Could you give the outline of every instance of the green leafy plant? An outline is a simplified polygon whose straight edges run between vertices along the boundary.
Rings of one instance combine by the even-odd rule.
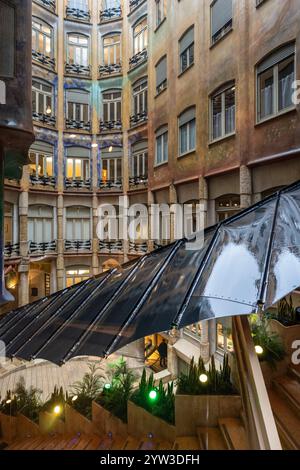
[[[170,382],[166,388],[160,380],[159,386],[155,388],[154,381],[154,376],[152,372],[147,381],[146,370],[144,370],[137,390],[132,394],[131,399],[132,402],[146,410],[152,414],[172,424],[175,422],[175,407],[174,382]],[[155,399],[151,400],[149,396],[151,391],[156,393]]]
[[[39,414],[42,404],[40,397],[42,391],[38,389],[31,386],[29,389],[26,389],[25,384],[25,379],[21,377],[15,388],[12,392],[8,391],[4,400],[1,402],[0,409],[3,413],[10,415],[15,416],[20,413],[22,414],[34,422],[38,422]],[[10,401],[10,403],[6,402]]]
[[[82,414],[90,420],[92,416],[92,403],[99,395],[103,387],[104,378],[98,374],[100,368],[94,363],[89,363],[88,366],[89,370],[83,377],[83,379],[74,383],[71,388],[71,396],[67,400],[70,405],[74,407],[78,412]],[[73,398],[76,397],[76,400]]]
[[[280,337],[277,333],[270,332],[268,328],[268,324],[269,320],[265,317],[252,324],[252,334],[255,346],[259,346],[262,348],[262,352],[259,356],[259,360],[262,362],[267,362],[272,369],[276,369],[277,363],[283,360],[286,354],[284,346],[282,341]]]
[[[45,411],[49,413],[53,413],[55,406],[60,406],[61,408],[61,414],[59,415],[60,419],[64,420],[64,415],[65,403],[68,402],[69,397],[67,391],[65,394],[62,387],[58,388],[56,385],[49,399],[42,405],[41,410],[41,411]]]
[[[200,356],[198,363],[195,363],[194,359],[192,359],[189,369],[188,374],[180,374],[177,385],[177,394],[182,395],[232,395],[237,393],[231,382],[231,369],[229,365],[229,360],[228,355],[225,355],[223,359],[223,363],[219,370],[216,367],[214,356],[211,358],[211,362],[207,371],[203,360]]]
[[[137,377],[128,367],[126,362],[122,358],[121,361],[109,366],[111,378],[111,382],[108,388],[104,388],[100,396],[98,397],[97,402],[113,414],[125,422],[127,422],[127,404],[132,392]]]

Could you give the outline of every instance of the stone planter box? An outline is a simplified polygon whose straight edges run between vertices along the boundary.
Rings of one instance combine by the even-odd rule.
[[[196,427],[216,427],[218,424],[218,420],[224,418],[239,418],[242,410],[242,404],[241,397],[236,395],[230,396],[198,396],[176,395],[175,400],[175,420],[177,437],[190,436],[194,436],[197,434]]]
[[[17,419],[18,418],[1,413],[0,414],[0,435],[3,440],[7,443],[11,443],[17,436]]]
[[[55,416],[51,413],[45,412],[41,412],[39,415],[39,426],[41,434],[43,435],[51,433],[59,434],[63,435],[65,432],[65,424],[62,420]]]
[[[127,437],[128,433],[128,429],[127,424],[118,418],[113,415],[96,402],[92,402],[92,421],[94,425],[94,432],[100,435],[107,434],[111,432],[114,435],[122,436]]]
[[[95,433],[95,427],[94,423],[67,404],[65,406],[65,432],[70,434],[74,433],[93,434]]]
[[[140,407],[129,401],[128,404],[128,433],[133,436],[140,438],[145,437],[151,432],[155,438],[162,439],[171,442],[175,441],[176,435],[176,428],[170,424],[159,418],[153,415],[147,411]]]

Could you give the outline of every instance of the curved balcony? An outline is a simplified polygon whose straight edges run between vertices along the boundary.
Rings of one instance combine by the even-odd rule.
[[[36,3],[41,5],[51,11],[55,13],[56,11],[56,0],[35,0]]]
[[[33,120],[37,122],[55,127],[56,125],[56,117],[47,114],[39,113],[34,112],[32,116],[33,116]]]
[[[120,120],[112,121],[105,121],[101,120],[100,123],[100,132],[108,132],[112,130],[116,130],[121,131],[122,129],[122,123]]]
[[[140,5],[146,1],[144,0],[130,0],[129,4],[130,10],[130,12],[136,8]]]
[[[66,189],[86,189],[90,190],[91,184],[91,180],[89,179],[86,180],[80,179],[65,178],[65,185]]]
[[[56,178],[54,177],[43,176],[31,174],[30,177],[30,182],[32,185],[36,185],[55,187],[56,185]]]
[[[83,10],[78,8],[74,8],[67,6],[66,9],[66,18],[69,19],[74,19],[78,21],[90,22],[91,18],[91,16],[90,11],[86,10]]]
[[[92,245],[91,240],[65,240],[65,251],[68,252],[80,252],[91,251],[91,249]]]
[[[146,187],[148,186],[148,176],[144,175],[140,175],[142,176],[138,176],[130,177],[129,180],[129,185],[130,189],[135,189],[133,188],[139,187],[140,188],[141,186]]]
[[[147,111],[143,111],[145,112],[135,114],[131,116],[130,117],[130,123],[131,127],[132,127],[136,126],[145,122],[147,122],[148,118],[148,114]]]
[[[15,244],[7,243],[4,248],[4,257],[8,259],[20,257],[20,245],[19,243]]]
[[[66,119],[66,128],[68,129],[79,130],[90,131],[91,129],[91,122],[89,121],[87,122],[83,121],[79,121],[70,119]]]
[[[123,252],[123,244],[122,240],[109,241],[105,241],[99,240],[99,252],[102,254],[122,254]]]
[[[65,62],[65,73],[74,75],[90,77],[91,72],[91,68],[90,65],[86,66],[79,64],[72,64],[67,62],[66,64]]]
[[[129,59],[129,64],[130,70],[140,65],[146,61],[147,61],[148,57],[148,53],[147,49],[144,49],[144,50],[137,53]]]
[[[129,241],[129,254],[138,255],[143,255],[147,253],[148,251],[148,247],[147,242],[143,242]]]
[[[29,245],[29,253],[36,256],[40,255],[44,255],[54,253],[56,252],[56,241],[52,241],[48,242],[40,242],[42,243],[30,242]]]
[[[39,63],[40,64],[49,68],[52,70],[55,70],[55,59],[40,52],[33,50],[32,51],[32,60]]]
[[[115,74],[120,74],[122,71],[122,65],[121,63],[117,63],[117,64],[104,65],[100,65],[99,68],[99,75],[100,77],[104,77],[109,76]]]
[[[119,19],[122,17],[122,10],[121,6],[118,7],[108,8],[101,11],[100,12],[100,23],[106,22],[114,20]]]
[[[101,179],[99,183],[99,186],[100,190],[105,191],[121,191],[123,187],[122,179],[120,177],[119,179],[113,180],[105,180]]]

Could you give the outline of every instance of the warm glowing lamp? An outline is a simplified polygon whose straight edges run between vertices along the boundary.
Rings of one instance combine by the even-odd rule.
[[[255,348],[255,352],[256,350],[257,355],[262,355],[264,351],[262,347],[260,345],[256,345]]]
[[[199,378],[200,382],[204,384],[208,382],[208,376],[205,374],[201,374]]]
[[[54,410],[53,410],[55,415],[59,415],[61,412],[61,407],[58,405],[57,404],[54,408]]]

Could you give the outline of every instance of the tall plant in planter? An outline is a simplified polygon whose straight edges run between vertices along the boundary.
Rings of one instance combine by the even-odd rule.
[[[272,369],[276,369],[277,363],[283,360],[286,354],[284,346],[282,341],[280,337],[277,333],[270,332],[268,328],[268,319],[262,318],[252,323],[252,334],[254,342],[256,346],[261,346],[262,350],[262,354],[259,355],[259,360],[262,362],[267,362]]]
[[[19,413],[23,414],[25,416],[34,422],[38,422],[39,412],[41,408],[42,404],[40,396],[41,396],[42,391],[38,389],[31,386],[29,389],[26,389],[25,384],[25,380],[22,376],[16,385],[14,392],[8,391],[5,399],[1,402],[0,409],[4,414],[15,416]],[[11,403],[7,403],[8,400]]]
[[[65,404],[68,400],[68,395],[67,391],[66,394],[61,386],[59,389],[56,385],[50,397],[43,405],[41,409],[41,411],[45,411],[51,414],[56,406],[60,406],[61,410],[60,419],[64,420],[64,416]]]
[[[98,372],[99,372],[100,368],[94,363],[88,363],[89,371],[85,373],[82,380],[74,383],[71,389],[72,394],[68,400],[68,403],[75,408],[78,412],[82,414],[89,419],[93,418],[92,417],[92,403],[99,395],[103,387],[104,377],[100,376]],[[71,399],[76,396],[76,400]]]

